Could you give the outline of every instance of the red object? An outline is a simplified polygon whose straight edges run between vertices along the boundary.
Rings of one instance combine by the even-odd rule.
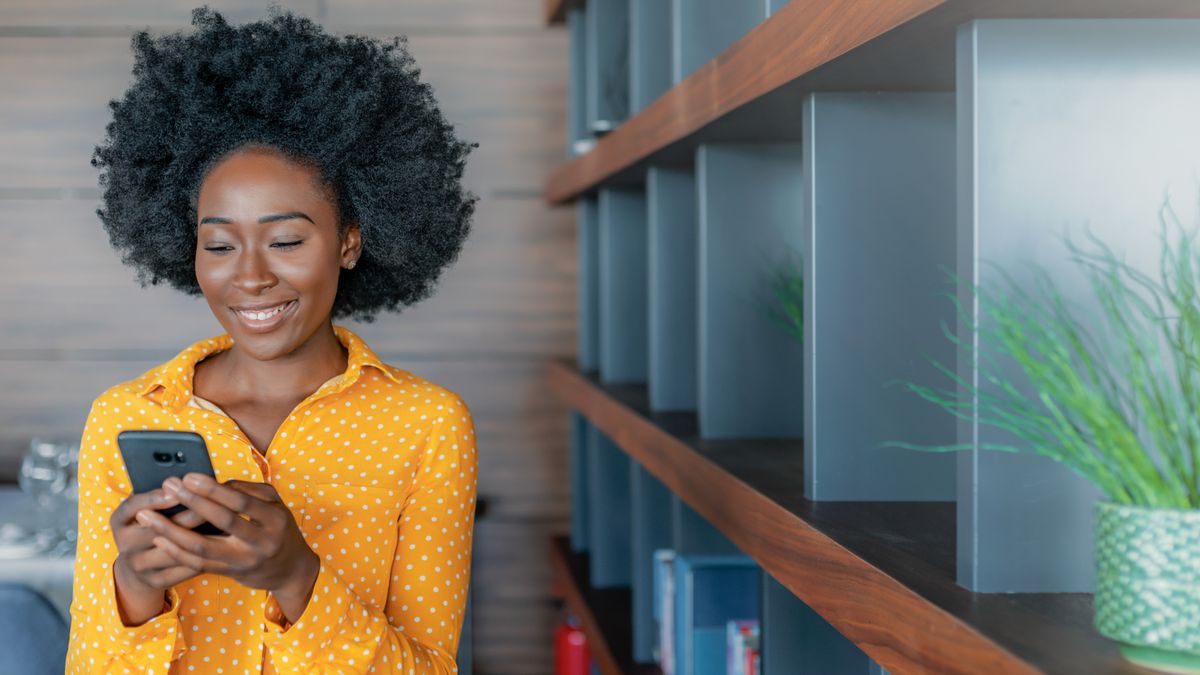
[[[582,629],[572,622],[568,621],[560,624],[555,631],[555,675],[590,675],[590,657],[586,637]]]

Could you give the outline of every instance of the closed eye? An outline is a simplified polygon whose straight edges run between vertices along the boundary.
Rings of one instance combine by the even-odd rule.
[[[303,240],[296,240],[298,241],[286,242],[278,242],[272,246],[278,246],[282,248],[291,248],[297,246],[302,243]]]

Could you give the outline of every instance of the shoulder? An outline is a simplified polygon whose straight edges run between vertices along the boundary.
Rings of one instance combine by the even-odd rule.
[[[142,406],[151,402],[143,395],[152,390],[160,380],[162,371],[166,364],[160,364],[136,376],[112,385],[97,395],[92,402],[92,410],[97,411],[123,406]]]
[[[378,378],[384,382],[394,406],[409,412],[436,413],[440,414],[444,411],[470,416],[469,409],[463,397],[455,391],[427,378],[404,369],[387,364],[381,364],[384,373]]]
[[[166,394],[177,395],[183,390],[191,390],[189,380],[194,374],[195,364],[214,352],[227,348],[230,344],[228,333],[196,341],[180,350],[175,356],[146,370],[138,375],[112,385],[93,400],[93,407],[106,407],[124,402],[146,408],[160,407],[165,400],[162,395]]]

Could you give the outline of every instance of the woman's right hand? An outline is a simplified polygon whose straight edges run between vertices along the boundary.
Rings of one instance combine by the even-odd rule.
[[[133,494],[120,503],[110,518],[110,526],[119,553],[112,568],[116,584],[118,605],[123,623],[128,626],[140,625],[162,613],[167,589],[202,573],[179,563],[152,542],[157,532],[136,520],[137,512],[144,510],[162,510],[179,503],[174,495],[160,487],[151,491]],[[184,510],[171,517],[174,522],[190,530],[206,520],[191,510]]]

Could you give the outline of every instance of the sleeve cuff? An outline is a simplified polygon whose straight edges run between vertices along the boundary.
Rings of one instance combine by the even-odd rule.
[[[117,604],[116,585],[110,565],[107,588],[104,594],[103,621],[117,646],[117,653],[130,655],[137,654],[137,660],[144,663],[146,659],[156,659],[161,656],[168,662],[177,660],[188,649],[182,632],[179,628],[179,616],[180,596],[174,588],[168,589],[163,612],[138,626],[127,626],[122,622]]]
[[[269,593],[264,612],[266,634],[264,638],[267,646],[278,654],[277,658],[285,663],[289,660],[299,657],[304,660],[327,649],[342,630],[348,611],[359,603],[358,599],[349,588],[345,586],[335,572],[321,564],[310,599],[303,613],[294,624],[289,624],[276,600]]]

